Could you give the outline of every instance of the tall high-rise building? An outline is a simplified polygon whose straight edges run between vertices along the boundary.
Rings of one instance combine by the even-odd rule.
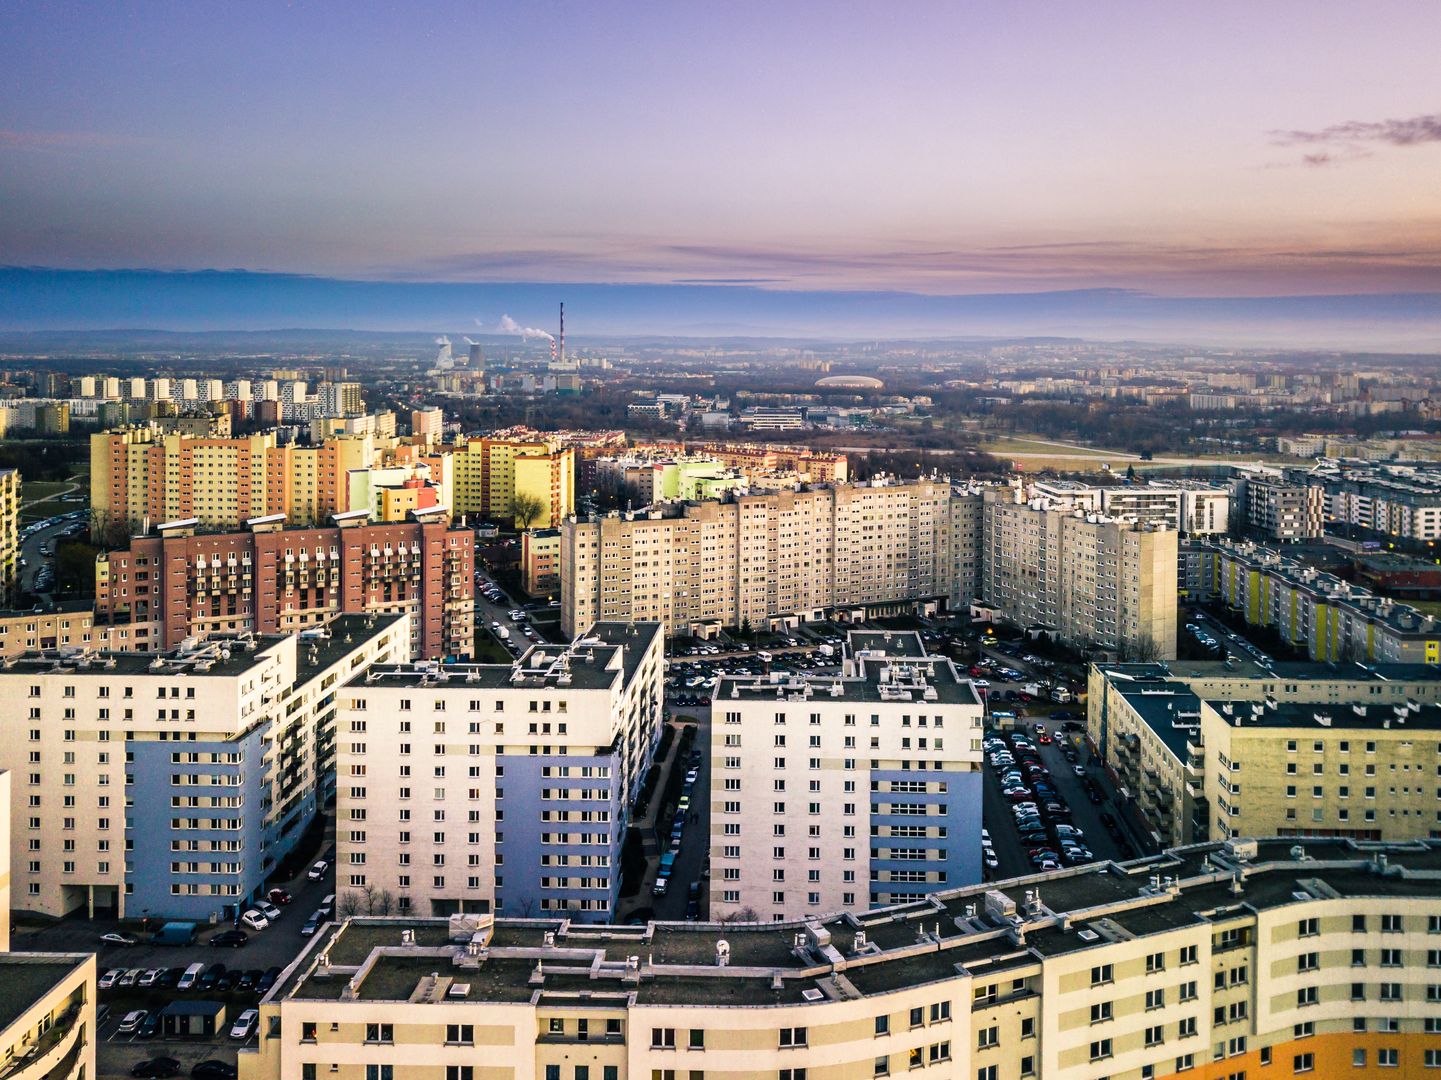
[[[712,705],[710,829],[711,920],[794,920],[824,912],[908,902],[981,879],[982,807],[981,737],[984,706],[973,685],[960,677],[949,658],[928,656],[918,633],[851,633],[844,668],[839,675],[725,676],[716,687]]]
[[[662,628],[656,624],[597,624],[569,645],[535,645],[512,664],[375,665],[339,688],[336,890],[342,904],[369,910],[371,898],[385,895],[399,913],[501,912],[526,917],[562,916],[580,922],[606,922],[614,916],[621,880],[621,854],[633,804],[659,740],[664,677]]]
[[[229,920],[262,895],[267,879],[298,841],[331,792],[337,684],[370,663],[397,660],[407,653],[409,632],[404,616],[343,616],[320,634],[217,640],[157,655],[122,652],[26,655],[0,668],[0,714],[9,737],[0,741],[0,767],[26,777],[26,793],[12,804],[10,857],[17,870],[14,904],[25,911],[56,917],[71,913]]]
[[[411,414],[411,427],[412,441],[427,447],[438,446],[444,439],[444,412],[438,408],[424,410],[413,410]]]
[[[21,476],[17,469],[2,469],[0,473],[0,606],[8,607],[16,603],[18,566],[20,543],[18,526],[21,495]]]
[[[1045,499],[1018,503],[1016,490],[1003,488],[985,491],[982,598],[1007,620],[1081,647],[1095,647],[1130,659],[1173,658],[1176,648],[1178,534],[1164,525],[1104,516]]]
[[[759,628],[839,616],[934,610],[955,601],[965,605],[974,596],[979,554],[973,547],[980,515],[980,497],[939,480],[828,485],[807,490],[743,494],[712,501],[670,504],[641,512],[565,522],[562,528],[562,625],[570,632],[602,618],[662,620],[670,633],[694,632],[709,627],[750,625]]]
[[[524,525],[539,528],[553,527],[574,511],[574,451],[554,439],[486,438],[471,440],[453,454],[456,512],[506,520],[517,519],[517,499],[540,510]]]

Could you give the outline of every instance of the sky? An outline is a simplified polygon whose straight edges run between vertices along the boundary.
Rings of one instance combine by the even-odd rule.
[[[1174,298],[1441,291],[1441,3],[1416,2],[1092,2],[662,3],[125,2],[8,1],[0,6],[0,265],[66,268],[241,269],[380,281],[680,283],[804,290],[893,290],[943,294],[1127,287]]]

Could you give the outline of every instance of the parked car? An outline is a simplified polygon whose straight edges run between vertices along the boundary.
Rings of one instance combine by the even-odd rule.
[[[283,888],[277,887],[269,890],[267,896],[269,901],[274,904],[287,905],[291,903],[293,899],[289,891]]]
[[[269,925],[269,920],[263,913],[256,909],[250,909],[240,916],[241,924],[255,931],[264,931]]]
[[[166,1078],[178,1076],[180,1072],[180,1063],[175,1059],[167,1057],[156,1057],[136,1064],[130,1071],[130,1076],[140,1078]]]
[[[195,1080],[234,1080],[238,1075],[237,1067],[219,1059],[207,1059],[196,1064],[192,1069],[190,1075]]]
[[[262,901],[256,904],[256,908],[270,921],[276,921],[280,918],[282,913],[280,908],[271,903]]]
[[[141,1025],[136,1034],[137,1038],[143,1040],[153,1039],[159,1033],[161,1025],[161,1017],[157,1010],[149,1014]]]
[[[131,1010],[121,1020],[116,1031],[121,1034],[133,1034],[138,1031],[148,1015],[147,1010]]]
[[[101,934],[99,941],[104,944],[126,947],[134,946],[138,943],[138,939],[122,933],[114,932]]]
[[[254,1030],[258,1019],[258,1010],[252,1008],[245,1010],[238,1015],[229,1032],[230,1037],[236,1039],[247,1039]]]
[[[319,880],[324,877],[329,868],[329,863],[324,860],[320,860],[315,863],[307,873],[308,880]]]
[[[263,995],[273,988],[283,970],[278,966],[274,966],[266,970],[256,985],[257,992]]]
[[[245,946],[248,942],[248,936],[244,931],[231,929],[224,931],[216,935],[209,940],[209,945],[213,947],[220,947],[237,948]]]
[[[165,969],[159,968],[148,969],[142,973],[137,981],[137,986],[142,987],[150,987],[156,985],[165,972]]]

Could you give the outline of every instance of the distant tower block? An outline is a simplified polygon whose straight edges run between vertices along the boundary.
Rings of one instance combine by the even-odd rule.
[[[483,370],[484,366],[484,361],[480,343],[473,341],[468,341],[468,365],[471,369],[476,371]]]

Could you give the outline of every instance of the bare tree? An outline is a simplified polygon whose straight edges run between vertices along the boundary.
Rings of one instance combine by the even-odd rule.
[[[350,889],[341,896],[339,903],[341,914],[349,917],[359,915],[368,908],[368,898],[366,893]]]
[[[388,890],[371,891],[370,898],[369,914],[376,915],[389,915],[394,907],[394,898]]]
[[[754,909],[746,907],[725,915],[718,921],[725,923],[736,923],[759,922],[759,915]]]
[[[545,510],[545,505],[539,497],[525,492],[517,492],[512,499],[512,507],[514,520],[518,529],[523,530],[528,529],[542,514]]]

